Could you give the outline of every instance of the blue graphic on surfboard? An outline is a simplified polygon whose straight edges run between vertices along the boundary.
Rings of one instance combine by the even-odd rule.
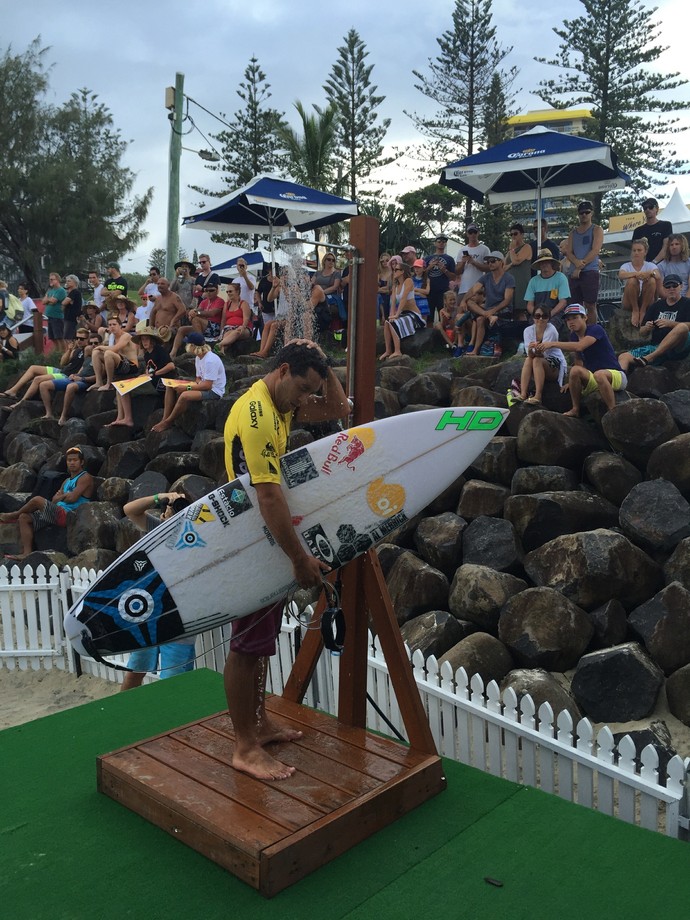
[[[293,581],[292,563],[276,544],[259,512],[256,494],[246,475],[221,486],[151,531],[111,565],[70,610],[65,619],[66,634],[77,652],[95,657],[117,654],[194,635],[243,616],[284,596]],[[295,528],[306,550],[335,569],[359,556],[415,516],[462,474],[501,427],[508,410],[476,407],[457,407],[449,409],[431,409],[373,422],[342,431],[280,457],[282,486]]]

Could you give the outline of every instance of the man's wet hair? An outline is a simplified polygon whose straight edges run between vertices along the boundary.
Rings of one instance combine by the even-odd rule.
[[[319,349],[305,344],[291,343],[279,349],[270,369],[274,370],[284,364],[288,364],[290,372],[293,376],[305,377],[310,369],[315,370],[322,379],[326,379],[329,366],[327,360]]]

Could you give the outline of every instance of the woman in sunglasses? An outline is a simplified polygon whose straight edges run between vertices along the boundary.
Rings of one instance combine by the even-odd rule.
[[[543,388],[547,380],[558,381],[559,387],[563,386],[567,367],[564,353],[558,346],[559,332],[550,322],[550,308],[538,305],[533,312],[534,323],[525,329],[523,335],[526,357],[522,370],[520,384],[520,395],[514,394],[512,399],[530,404],[541,404]],[[534,379],[535,396],[528,397],[529,386]],[[542,352],[537,346],[554,342],[554,347],[548,347]]]

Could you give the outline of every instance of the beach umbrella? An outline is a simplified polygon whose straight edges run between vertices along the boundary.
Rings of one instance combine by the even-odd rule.
[[[212,266],[212,271],[218,272],[218,271],[235,269],[239,259],[244,259],[249,268],[258,268],[262,267],[264,263],[271,263],[271,255],[269,251],[260,249],[249,252],[243,253],[225,261]]]
[[[183,219],[183,225],[191,229],[201,229],[217,233],[230,231],[252,234],[269,230],[271,261],[274,262],[274,234],[276,229],[306,231],[350,218],[358,213],[357,203],[300,184],[288,179],[284,179],[268,174],[263,174],[254,177],[247,185],[227,195],[211,208]]]
[[[521,201],[535,201],[539,244],[541,240],[542,199],[581,196],[619,189],[630,183],[629,177],[618,168],[616,155],[609,145],[577,135],[562,134],[538,125],[521,135],[444,167],[439,182],[478,202],[483,202],[487,196],[491,205]]]

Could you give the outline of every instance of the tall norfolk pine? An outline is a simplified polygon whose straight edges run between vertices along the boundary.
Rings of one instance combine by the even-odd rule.
[[[342,166],[342,190],[338,189],[338,194],[344,194],[347,188],[351,199],[355,200],[359,184],[378,167],[386,165],[392,160],[383,157],[383,144],[391,119],[378,120],[377,109],[386,97],[376,94],[377,86],[370,83],[373,64],[367,65],[365,61],[369,54],[364,43],[355,29],[350,29],[345,39],[345,44],[339,48],[324,88],[329,103],[336,112],[335,130],[337,146],[336,155]]]
[[[637,192],[646,193],[654,184],[662,184],[666,176],[684,172],[687,162],[678,158],[672,143],[662,137],[687,129],[678,125],[678,119],[658,116],[690,108],[690,103],[671,98],[661,99],[659,93],[670,93],[688,83],[677,72],[665,74],[653,72],[648,68],[668,49],[658,44],[659,30],[655,8],[647,8],[638,0],[580,0],[584,9],[583,15],[563,22],[563,28],[552,29],[561,40],[558,59],[535,58],[538,62],[555,67],[564,72],[556,79],[541,80],[539,97],[557,109],[578,105],[591,107],[595,119],[588,132],[591,137],[610,144],[617,153],[620,166],[630,175]],[[652,113],[659,113],[653,118],[647,117]]]

